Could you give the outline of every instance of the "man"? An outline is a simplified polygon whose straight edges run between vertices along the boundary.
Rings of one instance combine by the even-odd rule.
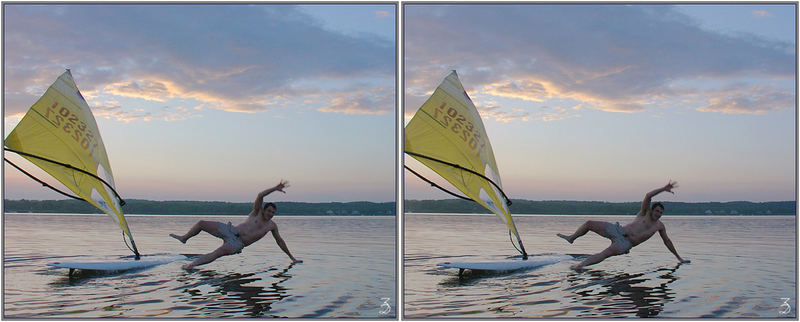
[[[293,263],[302,262],[293,257],[279,233],[277,225],[271,220],[275,214],[276,210],[275,204],[270,202],[262,206],[263,200],[265,196],[275,191],[286,193],[283,189],[288,187],[288,181],[282,181],[273,188],[264,190],[258,194],[253,206],[253,210],[249,214],[246,221],[234,227],[230,222],[226,224],[220,222],[206,221],[201,220],[190,229],[185,235],[179,236],[175,234],[169,235],[185,244],[187,240],[203,231],[223,240],[224,244],[212,252],[199,257],[189,264],[183,265],[184,269],[189,270],[197,266],[209,263],[220,257],[240,253],[243,248],[259,240],[271,231],[279,247],[289,256]]]
[[[659,220],[663,213],[665,207],[659,202],[650,206],[652,197],[664,191],[672,193],[672,189],[677,188],[677,182],[671,181],[663,187],[654,190],[646,194],[634,221],[622,227],[619,223],[613,224],[606,222],[590,220],[581,225],[574,234],[568,236],[563,234],[556,234],[570,243],[579,237],[584,235],[590,230],[612,241],[611,245],[600,253],[594,254],[578,264],[570,267],[575,270],[579,270],[586,266],[598,263],[609,257],[628,253],[631,248],[647,240],[657,231],[668,249],[674,254],[681,263],[690,262],[681,258],[667,235],[664,224]]]

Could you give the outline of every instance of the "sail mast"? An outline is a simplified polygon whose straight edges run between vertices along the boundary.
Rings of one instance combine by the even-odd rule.
[[[131,233],[128,236],[131,243],[132,249],[130,249],[134,252],[135,258],[136,260],[140,260],[141,256],[137,248]]]

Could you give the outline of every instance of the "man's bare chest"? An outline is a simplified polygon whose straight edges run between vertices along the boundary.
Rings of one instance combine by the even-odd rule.
[[[241,224],[237,226],[238,231],[241,238],[246,238],[253,239],[251,238],[259,239],[265,235],[269,232],[270,222],[265,222],[251,218],[248,218],[248,220]]]
[[[626,234],[628,235],[631,240],[640,242],[645,240],[649,238],[657,231],[658,231],[659,223],[658,221],[654,222],[643,217],[639,217],[625,227]]]

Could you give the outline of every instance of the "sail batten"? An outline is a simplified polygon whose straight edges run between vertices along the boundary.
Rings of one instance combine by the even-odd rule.
[[[497,215],[507,226],[509,230],[517,239],[517,243],[522,246],[521,240],[515,226],[508,207],[511,203],[503,191],[499,172],[491,145],[479,113],[461,84],[455,71],[452,71],[441,83],[429,98],[419,109],[405,127],[404,142],[406,153],[435,172],[468,197]],[[522,254],[526,255],[523,247]]]
[[[15,152],[49,174],[82,199],[104,212],[116,223],[133,244],[133,238],[122,211],[123,200],[116,191],[113,176],[106,151],[95,119],[87,103],[78,89],[68,69],[59,77],[31,107],[25,115],[4,141],[5,151]],[[139,255],[134,245],[134,253]]]

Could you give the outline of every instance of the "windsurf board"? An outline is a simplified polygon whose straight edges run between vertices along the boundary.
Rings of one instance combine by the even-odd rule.
[[[68,268],[71,272],[76,269],[81,270],[106,271],[108,272],[115,271],[123,271],[150,267],[165,264],[176,261],[188,259],[183,255],[152,255],[148,256],[141,256],[141,259],[137,260],[129,257],[115,260],[81,261],[67,261],[51,262],[46,265],[59,268]]]
[[[569,255],[538,255],[534,256],[530,256],[527,260],[519,260],[521,259],[498,261],[474,262],[450,262],[438,263],[437,266],[449,268],[459,268],[459,276],[467,269],[477,271],[506,272],[538,267],[557,263],[566,260],[572,259],[573,257]]]

